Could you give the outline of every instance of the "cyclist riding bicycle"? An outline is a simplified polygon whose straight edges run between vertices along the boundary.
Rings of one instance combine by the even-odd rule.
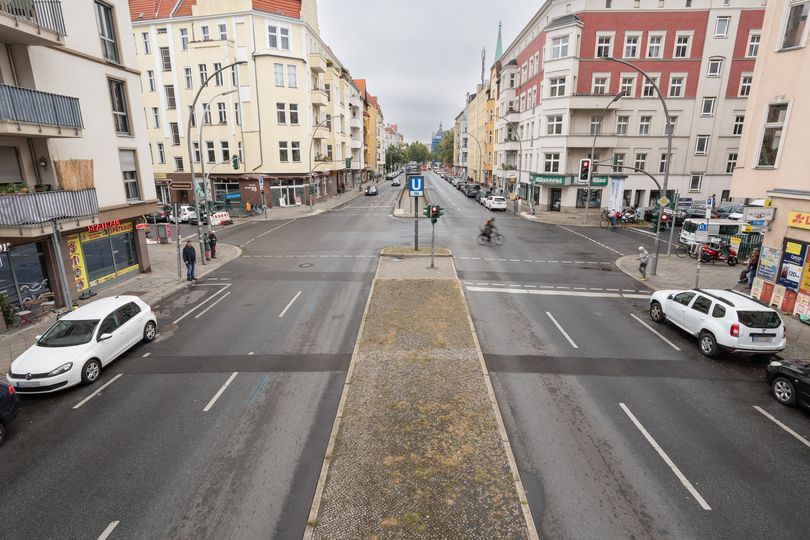
[[[485,223],[484,229],[480,233],[487,238],[487,240],[491,241],[492,232],[496,230],[494,223],[495,217],[488,219]]]

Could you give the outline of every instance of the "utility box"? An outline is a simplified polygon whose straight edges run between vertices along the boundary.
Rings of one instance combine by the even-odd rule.
[[[171,223],[157,223],[157,230],[158,240],[160,244],[167,244],[171,242]]]

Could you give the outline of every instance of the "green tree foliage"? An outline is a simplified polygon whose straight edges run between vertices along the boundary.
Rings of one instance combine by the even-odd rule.
[[[425,162],[430,161],[432,154],[429,148],[419,141],[408,144],[405,151],[408,161]]]
[[[390,146],[386,151],[386,166],[388,170],[394,169],[408,162],[408,159],[402,149],[397,146]]]
[[[436,154],[437,154],[436,158],[445,164],[452,165],[453,161],[454,143],[454,132],[449,130],[444,133],[442,141],[437,150]]]

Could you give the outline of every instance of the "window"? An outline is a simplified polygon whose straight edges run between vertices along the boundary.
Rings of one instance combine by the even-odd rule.
[[[278,124],[286,124],[286,105],[283,103],[277,103],[277,120]]]
[[[284,65],[279,63],[274,63],[274,67],[275,87],[284,87]]]
[[[289,157],[288,142],[284,141],[279,141],[279,158],[281,162],[289,162]]]
[[[673,76],[670,78],[669,97],[682,97],[683,93],[684,81],[684,77],[680,76]]]
[[[725,307],[724,307],[718,303],[719,304],[715,304],[714,308],[712,311],[712,317],[717,318],[721,318],[725,317],[726,313],[726,311]]]
[[[668,160],[667,159],[667,155],[666,153],[662,153],[660,157],[659,164],[659,173],[664,173],[667,167]]]
[[[707,73],[707,77],[720,77],[722,72],[723,60],[721,59],[710,59],[708,65]]]
[[[176,146],[180,145],[180,138],[179,127],[177,122],[169,122],[170,128],[172,146]]]
[[[200,86],[205,85],[206,82],[208,78],[207,68],[207,64],[198,64],[198,69],[200,81]]]
[[[165,27],[160,27],[156,29],[156,33],[159,35],[163,35],[167,34],[167,28]]]
[[[635,77],[621,77],[620,92],[623,92],[625,96],[629,97],[633,97],[634,95]]]
[[[237,102],[238,103],[234,103],[234,120],[236,125],[240,126],[242,125],[241,112],[240,104]]]
[[[689,192],[700,192],[701,188],[703,176],[702,174],[691,174],[690,179]]]
[[[678,117],[676,116],[670,116],[668,125],[665,128],[665,135],[670,133],[675,134],[677,123]]]
[[[119,63],[119,55],[117,45],[115,32],[113,8],[107,4],[96,1],[95,8],[98,28],[101,41],[102,55],[109,62]]]
[[[297,69],[296,65],[287,65],[287,82],[289,88],[297,88]]]
[[[205,125],[210,125],[212,122],[211,110],[210,105],[206,104],[204,106],[204,117],[203,121]]]
[[[223,75],[221,70],[223,65],[220,63],[213,63],[213,69],[215,73],[215,86],[222,86],[224,81],[223,80]]]
[[[614,173],[620,173],[624,165],[625,157],[625,153],[615,153],[613,156],[613,169],[612,169]]]
[[[625,35],[624,58],[638,58],[638,50],[640,37],[637,35]]]
[[[607,93],[608,83],[608,78],[603,76],[596,76],[593,78],[592,93],[598,95],[603,95]]]
[[[184,166],[182,157],[174,157],[174,163],[175,171],[179,172],[184,170],[183,167]]]
[[[190,67],[184,67],[184,71],[185,87],[187,89],[191,89],[193,86],[193,81],[192,68]]]
[[[239,78],[238,73],[237,66],[232,66],[231,69],[232,86],[237,87],[239,86]]]
[[[243,163],[244,160],[243,155],[243,148],[242,141],[237,141],[238,157],[240,163]]]
[[[206,141],[206,145],[207,161],[208,163],[212,163],[216,162],[216,156],[215,145],[213,141]]]
[[[738,157],[738,152],[733,152],[728,154],[725,172],[731,174],[735,168]]]
[[[327,83],[325,83],[323,88],[325,93],[327,97],[327,101],[332,101],[331,90],[331,85]]]
[[[725,16],[719,16],[716,20],[714,35],[715,38],[727,38],[730,25],[731,17]]]
[[[296,141],[291,142],[292,157],[292,161],[295,162],[300,162],[301,160],[300,146],[300,142]]]
[[[201,32],[202,40],[205,41],[209,41],[210,39],[210,31],[208,26],[206,25],[202,25],[201,28]]]
[[[788,105],[784,103],[778,104],[769,104],[764,128],[758,166],[763,167],[775,167],[776,165],[781,144],[782,134],[786,118]]]
[[[189,123],[191,127],[196,127],[196,120],[195,113],[194,109],[190,106],[188,106],[188,113]]]
[[[552,115],[547,117],[547,135],[558,135],[562,134],[562,129],[563,115]]]
[[[219,39],[222,40],[227,40],[228,38],[227,32],[227,28],[226,24],[220,24],[218,25],[219,35]]]
[[[168,47],[160,47],[160,52],[162,67],[162,71],[167,72],[172,71],[172,64],[171,60],[170,51]]]
[[[226,104],[223,102],[217,102],[218,115],[218,119],[220,124],[227,124],[227,117]]]
[[[552,41],[552,59],[562,58],[568,56],[568,50],[569,36],[561,36],[563,37],[553,38]],[[526,78],[524,73],[524,80]]]
[[[165,148],[163,143],[156,143],[157,150],[158,154],[158,163],[162,164],[165,163]]]
[[[590,124],[589,135],[595,135],[599,133],[601,129],[600,121],[601,119],[600,115],[596,114],[597,115],[591,115],[590,120]]]
[[[619,135],[626,135],[628,130],[629,120],[629,115],[617,115],[616,134]]]
[[[128,117],[128,110],[125,83],[122,81],[110,79],[109,86],[115,130],[117,134],[131,135],[130,124]]]
[[[152,70],[147,70],[147,76],[148,90],[153,93],[156,89],[156,87],[154,75],[154,71]]]
[[[612,36],[597,36],[596,58],[600,58],[607,57],[611,56]]]
[[[189,39],[188,30],[187,28],[180,28],[179,32],[181,43],[181,50],[186,51],[188,50]]]
[[[150,45],[149,36],[148,32],[143,32],[142,34],[142,38],[144,53],[146,55],[150,54]]]
[[[645,78],[642,91],[642,97],[656,97],[656,92],[655,88],[658,83],[658,77],[652,77],[653,81],[652,82]],[[653,82],[656,84],[654,86]]]
[[[221,154],[222,162],[226,162],[230,161],[231,154],[230,156],[229,141],[220,141]]]
[[[701,313],[708,314],[711,307],[712,303],[711,299],[701,295],[699,295],[692,305],[692,309],[697,311]]]
[[[140,190],[138,181],[138,177],[136,155],[134,150],[119,150],[119,157],[122,169],[123,179],[127,201],[135,201],[140,200]]]
[[[278,27],[275,25],[268,25],[268,48],[278,48]]]
[[[709,135],[698,135],[696,139],[695,151],[695,155],[705,155],[708,153],[709,141]]]
[[[199,163],[201,159],[200,146],[199,142],[194,142],[192,143],[193,151],[193,162],[198,163]]]
[[[757,55],[761,37],[759,33],[752,32],[749,36],[746,51],[746,57],[751,58],[755,58]]]
[[[298,125],[299,121],[298,108],[298,104],[289,104],[289,108],[290,124],[293,125]]]
[[[173,85],[165,85],[164,90],[166,95],[166,99],[167,109],[176,109],[176,100],[175,93]]]
[[[744,121],[744,115],[735,115],[732,132],[733,135],[741,135],[742,133]]]
[[[687,58],[689,54],[689,48],[690,36],[686,35],[677,35],[676,38],[676,42],[674,52],[674,58]]]
[[[752,75],[742,75],[740,80],[739,97],[746,97],[750,95],[751,88],[752,84]]]
[[[650,135],[650,129],[652,118],[652,116],[648,115],[640,116],[639,125],[639,135]]]
[[[551,78],[549,82],[550,97],[554,97],[566,95],[565,94],[566,77]]]
[[[663,42],[664,36],[660,35],[649,35],[648,40],[647,58],[662,58]]]
[[[152,107],[153,128],[157,129],[160,128],[160,112],[158,107]]]
[[[330,144],[328,144],[327,147],[327,159],[330,161],[334,160],[333,159],[333,146]]]
[[[696,294],[692,292],[684,292],[676,295],[672,298],[676,302],[687,307]]]
[[[559,172],[560,168],[560,153],[548,153],[544,155],[544,172],[549,173],[555,173]]]
[[[288,28],[280,28],[281,44],[281,48],[284,50],[290,50],[290,43],[289,34],[290,32]]]
[[[716,97],[704,97],[702,101],[701,112],[701,116],[714,116],[715,113]]]
[[[643,171],[646,167],[647,153],[636,153],[634,165],[635,169]]]
[[[801,3],[795,3],[791,5],[788,12],[788,17],[785,26],[781,48],[786,49],[804,46],[807,36],[807,20],[810,13],[810,2],[803,2]]]

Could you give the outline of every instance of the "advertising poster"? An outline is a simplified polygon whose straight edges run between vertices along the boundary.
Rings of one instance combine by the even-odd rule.
[[[768,303],[770,307],[780,308],[784,299],[786,288],[780,285],[775,285],[772,291],[771,297],[769,303]]]
[[[779,250],[763,246],[760,252],[760,257],[759,264],[756,275],[766,281],[775,281],[778,272],[781,255],[781,250]]]
[[[763,282],[762,288],[762,292],[760,298],[761,301],[767,304],[770,304],[771,298],[775,287],[773,283],[769,282]]]
[[[797,293],[793,291],[786,290],[784,296],[780,309],[785,313],[792,313],[795,307],[797,300]]]
[[[795,292],[798,290],[799,284],[802,276],[802,272],[804,265],[807,245],[802,243],[786,240],[777,283],[783,286],[788,290]]]
[[[807,315],[810,308],[810,295],[799,293],[797,297],[793,312],[793,316]]]
[[[66,238],[71,262],[71,271],[75,281],[77,291],[81,292],[88,288],[88,283],[86,269],[84,261],[83,254],[79,238],[79,235],[71,235]]]
[[[799,292],[806,295],[810,295],[810,256],[810,252],[805,252],[805,263],[800,282],[799,288]]]

